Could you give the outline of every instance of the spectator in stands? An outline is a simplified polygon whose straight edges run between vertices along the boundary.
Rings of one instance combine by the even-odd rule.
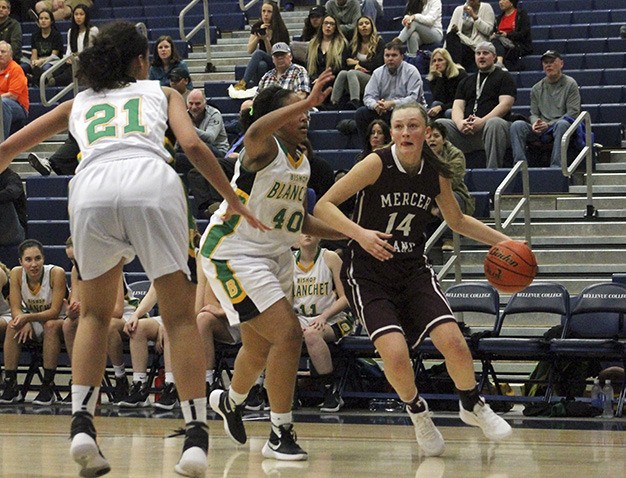
[[[531,88],[530,123],[522,120],[515,121],[511,126],[511,144],[514,161],[527,161],[526,150],[528,142],[537,141],[544,143],[553,143],[550,163],[550,167],[561,168],[561,139],[573,120],[581,113],[581,98],[577,82],[571,77],[562,73],[564,62],[560,53],[555,50],[548,50],[542,55],[541,60],[545,77]]]
[[[496,48],[498,66],[510,69],[517,69],[520,56],[526,56],[533,52],[530,20],[527,12],[522,8],[517,8],[518,0],[499,0],[499,4],[501,11],[500,15],[495,19],[494,30],[490,37],[492,42]]]
[[[290,36],[286,26],[281,16],[277,3],[272,0],[264,0],[261,11],[261,19],[252,25],[247,47],[248,53],[252,55],[245,70],[243,78],[233,87],[238,90],[245,90],[256,86],[264,74],[271,69],[273,64],[271,54],[271,50],[273,45],[279,42],[290,44]]]
[[[67,48],[64,56],[73,55],[66,62],[65,66],[60,68],[53,73],[53,77],[49,79],[48,85],[52,86],[57,85],[69,85],[73,80],[71,65],[79,53],[92,44],[93,40],[99,31],[98,27],[92,25],[89,7],[83,3],[79,3],[73,8],[71,25],[67,33]]]
[[[22,56],[22,31],[20,23],[14,18],[10,17],[11,9],[11,4],[9,0],[0,0],[0,40],[6,42],[11,45],[13,59],[19,63]]]
[[[442,7],[441,0],[408,0],[402,22],[403,28],[396,39],[402,44],[407,43],[407,54],[415,56],[421,45],[433,43],[441,44],[443,39],[442,14]]]
[[[341,32],[345,38],[351,38],[355,28],[356,28],[356,23],[361,13],[361,8],[359,0],[328,0],[325,5],[326,15],[332,17],[336,20],[337,26],[337,30]]]
[[[158,80],[162,86],[170,86],[169,74],[176,68],[183,69],[189,73],[189,69],[186,63],[181,57],[175,46],[172,38],[166,34],[158,38],[154,46],[152,56],[153,57],[149,71],[149,80]],[[194,88],[190,80],[187,85],[188,91]]]
[[[191,78],[188,69],[178,66],[170,70],[168,74],[168,78],[170,82],[170,86],[181,94],[186,102],[191,89],[188,87],[191,82]]]
[[[17,382],[17,371],[22,345],[30,340],[43,341],[43,362],[44,374],[40,391],[32,403],[38,405],[51,405],[55,400],[54,381],[62,340],[62,321],[61,317],[63,302],[67,292],[65,271],[61,267],[46,264],[42,245],[39,241],[28,239],[20,244],[18,249],[20,265],[12,269],[10,276],[10,302],[12,318],[8,325],[4,340],[5,381],[3,394],[0,398],[0,403],[20,403],[25,399]]]
[[[475,200],[470,194],[464,180],[466,172],[466,163],[464,154],[446,139],[447,132],[445,127],[439,123],[433,122],[430,125],[431,130],[427,137],[426,142],[434,153],[442,160],[449,165],[451,172],[450,182],[453,194],[456,199],[463,214],[472,215],[475,210]],[[453,251],[452,231],[448,228],[443,236],[442,251]],[[435,222],[435,228],[438,227],[442,220],[441,212],[438,207],[432,207],[431,212],[437,219]]]
[[[490,4],[476,0],[468,0],[467,3],[456,7],[452,15],[446,36],[445,47],[449,52],[455,63],[460,63],[467,71],[473,70],[475,65],[474,60],[474,52],[477,45],[482,42],[488,40],[493,31],[495,22],[495,15]]]
[[[271,51],[274,68],[264,74],[259,83],[258,88],[259,92],[271,85],[276,85],[282,88],[292,90],[302,99],[306,98],[310,91],[309,75],[305,67],[292,63],[292,55],[290,46],[282,42],[277,42],[272,47]]]
[[[495,66],[496,50],[492,43],[485,41],[476,46],[475,59],[479,72],[462,80],[459,84],[452,110],[452,119],[438,119],[446,128],[448,137],[451,143],[465,153],[484,149],[487,157],[486,166],[490,168],[503,167],[505,154],[510,139],[510,124],[508,119],[517,94],[515,82],[509,73]]]
[[[446,48],[439,48],[434,50],[431,56],[430,63],[429,73],[427,77],[432,95],[432,101],[431,106],[427,111],[429,117],[434,119],[443,118],[451,118],[452,112],[452,106],[455,98],[457,86],[468,75],[461,65],[455,64]]]
[[[306,19],[305,17],[302,33],[299,40],[295,40],[290,43],[290,47],[292,51],[293,62],[306,67],[308,59],[308,48],[309,42],[316,34],[321,27],[326,12],[324,6],[319,5],[311,8]]]
[[[355,162],[359,162],[376,149],[386,146],[391,143],[391,133],[389,125],[381,119],[375,119],[368,125],[366,133],[366,139],[363,150],[355,157]]]
[[[384,56],[385,64],[374,71],[365,89],[364,96],[364,106],[357,109],[355,116],[360,143],[365,144],[366,140],[365,133],[369,125],[374,119],[381,118],[388,124],[393,109],[397,106],[412,102],[416,102],[426,106],[423,84],[419,71],[412,65],[403,61],[404,46],[392,41],[385,45]]]
[[[383,65],[384,43],[371,19],[366,16],[361,16],[357,22],[357,26],[349,46],[349,56],[346,61],[347,69],[339,71],[336,78],[331,96],[331,104],[337,107],[345,94],[349,95],[349,100],[343,107],[356,110],[362,103],[361,99],[366,85],[375,69]]]
[[[27,203],[23,185],[20,176],[14,171],[8,168],[0,174],[0,246],[5,246],[16,245],[24,241],[27,231]]]
[[[134,296],[123,279],[121,279],[119,290],[108,333],[108,346],[107,351],[115,376],[115,384],[113,392],[113,403],[117,402],[128,395],[129,388],[126,376],[123,349],[123,339],[128,337],[123,332],[124,326],[137,308],[139,301]],[[80,283],[75,261],[72,238],[70,236],[66,242],[66,253],[73,265],[71,271],[71,288],[66,307],[66,316],[62,325],[64,341],[71,362],[73,346],[75,340],[80,310]],[[71,394],[66,400],[71,402]]]
[[[222,116],[218,109],[207,104],[203,91],[199,89],[194,89],[189,94],[187,100],[187,109],[188,113],[191,118],[197,133],[200,138],[209,148],[217,158],[223,158],[226,154],[229,148],[228,138],[226,133]],[[176,171],[183,174],[187,174],[193,167],[179,145],[176,146],[176,163],[175,167]]]
[[[55,20],[66,20],[70,18],[74,9],[79,5],[83,5],[89,8],[93,6],[93,0],[44,0],[36,3],[35,6],[35,10],[37,14],[44,10],[50,10],[53,12]]]
[[[34,153],[29,153],[28,158],[29,164],[38,172],[44,176],[49,176],[53,170],[58,175],[74,175],[78,162],[78,157],[80,150],[75,138],[68,131],[68,136],[63,145],[59,147],[55,153],[49,158],[41,157]]]
[[[384,16],[383,4],[383,0],[361,0],[360,4],[361,8],[361,15],[369,17],[376,26],[378,19]]]
[[[38,87],[40,77],[44,71],[48,70],[55,62],[59,60],[64,47],[62,35],[58,30],[56,26],[54,17],[51,11],[43,9],[39,14],[37,24],[39,28],[32,36],[31,41],[31,55],[29,63],[21,63],[31,86]]]
[[[322,24],[323,18],[326,14],[325,6],[319,5],[311,8],[308,16],[305,20],[300,40],[304,42],[308,42],[315,36],[317,32],[320,28]]]
[[[2,98],[2,102],[3,124],[4,128],[3,132],[5,140],[10,135],[25,125],[28,115],[29,105],[28,82],[23,70],[13,58],[12,49],[10,44],[4,41],[0,41],[0,94]]]
[[[213,213],[219,206],[223,199],[217,190],[194,168],[190,170],[187,176],[189,184],[190,191],[193,195],[198,208],[197,216],[201,218],[210,218]],[[217,158],[220,165],[229,180],[232,178],[238,156],[236,151],[237,147],[242,145],[243,135],[250,121],[252,100],[246,100],[241,103],[238,124],[237,126],[230,125],[230,128],[237,131],[238,137],[224,158]]]
[[[298,239],[298,250],[294,255],[293,290],[293,307],[302,328],[304,340],[310,360],[322,383],[324,392],[324,400],[320,412],[337,412],[343,405],[338,384],[339,379],[335,374],[331,353],[327,342],[337,343],[346,335],[352,332],[354,320],[346,310],[349,306],[340,277],[342,262],[337,253],[320,247],[320,238],[307,234],[301,234]]]
[[[311,81],[314,83],[325,69],[330,68],[336,78],[340,71],[346,69],[349,50],[346,39],[338,27],[338,21],[328,13],[323,20],[322,26],[315,37],[310,41],[308,51],[308,64],[307,68]],[[327,103],[331,100],[328,98]]]

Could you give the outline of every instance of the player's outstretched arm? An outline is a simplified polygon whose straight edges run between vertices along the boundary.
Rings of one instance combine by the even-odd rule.
[[[217,160],[209,148],[198,136],[187,112],[181,94],[168,87],[162,88],[168,99],[168,116],[170,125],[181,147],[194,166],[215,188],[228,203],[233,214],[242,215],[252,227],[262,230],[270,230],[260,220],[253,215],[247,207],[243,205],[235,193]]]

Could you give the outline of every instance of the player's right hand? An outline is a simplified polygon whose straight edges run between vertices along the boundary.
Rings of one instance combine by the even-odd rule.
[[[391,259],[393,256],[394,247],[386,241],[392,238],[392,234],[385,233],[377,231],[364,229],[362,234],[358,237],[355,238],[361,247],[375,258],[381,261],[385,261]]]

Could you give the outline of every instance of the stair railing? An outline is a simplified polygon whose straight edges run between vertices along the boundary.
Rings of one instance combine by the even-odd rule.
[[[597,212],[593,204],[593,149],[591,125],[591,119],[588,111],[582,111],[576,119],[570,126],[561,139],[561,170],[566,177],[571,177],[585,158],[587,203],[585,215],[586,218],[592,218],[597,216]],[[570,166],[568,166],[568,159],[567,154],[569,145],[572,137],[576,132],[579,126],[584,120],[585,138],[585,145],[578,154]]]
[[[444,277],[448,274],[452,266],[454,266],[455,282],[457,283],[461,282],[462,276],[460,246],[460,235],[453,231],[453,245],[454,249],[453,252],[449,258],[439,271],[437,275],[438,280],[442,281]],[[449,228],[445,220],[443,220],[439,227],[435,231],[428,239],[425,245],[424,254],[427,255],[433,247],[442,236],[445,231]]]
[[[179,17],[179,28],[180,38],[188,43],[189,43],[194,36],[204,28],[205,35],[206,67],[205,71],[210,72],[212,66],[211,61],[211,48],[209,12],[208,0],[193,0],[181,10]],[[203,19],[191,29],[190,33],[185,33],[185,17],[187,13],[201,1],[203,5]]]
[[[530,195],[528,166],[526,161],[517,161],[511,170],[495,191],[494,198],[494,212],[496,229],[505,233],[507,229],[518,216],[523,207],[524,213],[524,236],[530,247],[531,243],[530,220]],[[502,197],[506,188],[515,180],[518,175],[521,175],[522,181],[522,196],[513,209],[508,217],[503,222],[502,215]]]
[[[41,103],[45,106],[51,106],[71,92],[73,92],[73,97],[77,95],[79,91],[78,82],[76,78],[77,64],[78,59],[76,53],[70,53],[54,64],[40,76],[40,95]],[[73,81],[55,95],[48,99],[47,96],[47,89],[46,89],[49,78],[52,78],[54,72],[65,66],[66,62],[71,59],[72,60],[71,65]]]

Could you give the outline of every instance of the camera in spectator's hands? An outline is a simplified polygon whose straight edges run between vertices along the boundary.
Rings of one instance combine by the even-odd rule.
[[[257,34],[263,36],[265,35],[267,31],[265,27],[259,27],[251,29],[253,30],[250,32],[255,35]]]

